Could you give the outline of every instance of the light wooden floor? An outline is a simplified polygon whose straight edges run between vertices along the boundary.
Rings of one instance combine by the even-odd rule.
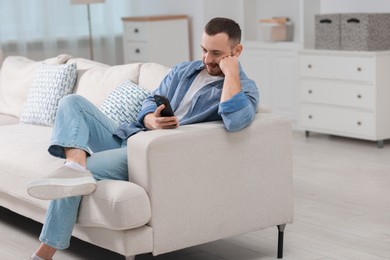
[[[313,133],[307,140],[302,132],[294,132],[294,174],[295,196],[295,222],[286,228],[284,259],[302,260],[306,259],[313,260],[317,259],[326,260],[336,259],[371,260],[390,259],[390,142],[386,142],[384,149],[376,149],[376,143]],[[250,233],[155,257],[148,254],[137,256],[135,260],[217,260],[224,259],[235,260],[276,259],[277,228],[272,228]],[[37,238],[41,225],[0,208],[0,259],[5,260],[27,259],[30,254],[38,245]],[[60,252],[55,256],[55,260],[84,259],[124,259],[120,256],[73,238],[70,249]]]

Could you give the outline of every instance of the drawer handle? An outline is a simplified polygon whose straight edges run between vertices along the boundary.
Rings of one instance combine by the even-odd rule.
[[[139,29],[137,28],[135,28],[134,31],[134,33],[139,33]]]
[[[357,97],[359,99],[363,98],[362,97],[362,95],[358,94]]]
[[[313,116],[311,115],[308,116],[309,119],[313,119]]]
[[[358,126],[361,126],[362,124],[361,120],[360,122],[359,120],[357,123]]]
[[[361,72],[362,70],[361,66],[360,68],[359,66],[357,69],[358,72]]]
[[[320,20],[320,23],[323,24],[331,24],[332,22],[332,20],[330,19],[324,19]]]
[[[308,90],[308,93],[311,94],[314,92],[312,90]]]
[[[312,65],[310,64],[309,63],[307,67],[310,69],[312,68]]]
[[[135,48],[135,53],[137,53],[137,54],[141,53],[141,51],[138,47],[136,50]]]
[[[347,22],[348,23],[360,23],[360,20],[356,18],[350,18],[352,19],[348,19]]]

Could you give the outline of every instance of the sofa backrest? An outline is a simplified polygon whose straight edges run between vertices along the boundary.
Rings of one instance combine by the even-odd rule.
[[[27,99],[28,90],[31,85],[37,66],[41,63],[21,56],[10,56],[5,58],[0,70],[0,113],[17,117],[19,117],[22,110]],[[49,64],[63,64],[71,57],[68,55],[60,55],[54,58],[47,59],[42,62]]]
[[[78,72],[77,81],[73,92],[83,96],[99,107],[106,97],[110,94],[112,90],[125,80],[130,80],[144,88],[151,91],[158,87],[164,76],[168,73],[170,69],[161,65],[153,63],[139,63],[111,66],[97,62],[81,58],[72,58],[68,55],[60,55],[57,57],[41,61],[35,61],[24,57],[16,56],[11,56],[6,58],[0,71],[0,114],[2,114],[19,117],[22,110],[27,99],[28,91],[30,87],[38,65],[42,62],[49,64],[53,64],[76,63]]]
[[[169,73],[170,69],[170,68],[164,66],[159,64],[153,63],[144,63],[141,67],[138,84],[145,89],[152,91],[156,89],[160,84],[163,78]]]
[[[99,107],[106,97],[111,93],[114,88],[127,79],[132,81],[137,84],[141,65],[140,63],[122,65],[110,66],[100,63],[80,58],[70,59],[67,63],[72,63],[76,62],[78,71],[77,81],[75,86],[74,93],[78,94],[86,98]]]
[[[134,63],[122,65],[110,66],[103,64],[80,58],[71,59],[67,62],[70,63],[77,62],[78,76],[74,92],[86,98],[99,107],[106,97],[118,86],[125,80],[130,80],[147,90],[152,91],[156,89],[162,80],[168,73],[171,69],[162,65],[154,63]]]

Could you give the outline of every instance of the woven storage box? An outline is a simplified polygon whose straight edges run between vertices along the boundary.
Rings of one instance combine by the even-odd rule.
[[[353,13],[349,14],[341,14],[341,50],[369,51],[390,50],[390,13]]]
[[[341,34],[340,30],[340,26],[341,14],[322,14],[320,15],[315,15],[315,49],[319,49],[340,50],[340,44],[341,40],[340,38]]]

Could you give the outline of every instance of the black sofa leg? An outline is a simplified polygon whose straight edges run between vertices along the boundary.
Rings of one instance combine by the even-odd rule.
[[[278,229],[278,247],[277,258],[283,258],[283,244],[284,236],[284,232],[286,225],[287,224],[277,225]]]

